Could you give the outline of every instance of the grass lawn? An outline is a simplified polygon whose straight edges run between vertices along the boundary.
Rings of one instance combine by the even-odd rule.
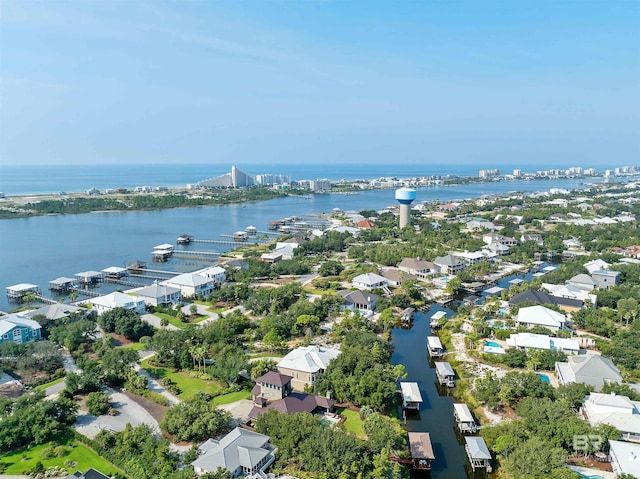
[[[142,367],[148,371],[152,377],[159,378],[169,377],[181,389],[181,393],[176,396],[183,400],[193,397],[199,391],[203,391],[212,394],[220,390],[221,386],[217,382],[213,381],[195,378],[190,376],[184,372],[179,372],[172,368],[167,368],[157,367],[150,365],[148,359],[141,362]]]
[[[347,409],[341,408],[338,409],[338,413],[345,417],[344,426],[346,430],[351,432],[357,436],[361,438],[365,437],[363,423],[358,412]]]
[[[41,385],[34,387],[34,390],[38,391],[42,391],[49,387],[50,387],[59,383],[60,383],[65,380],[65,377],[62,377]]]
[[[196,324],[202,321],[208,317],[207,315],[198,316],[194,319],[189,322],[183,322],[179,320],[175,317],[168,314],[167,313],[155,312],[154,315],[162,319],[165,318],[171,324],[176,327],[181,329],[185,327],[190,324]]]
[[[248,389],[244,389],[237,392],[230,393],[225,395],[218,396],[213,399],[214,404],[218,405],[222,405],[231,403],[239,400],[246,399],[251,399],[251,391]]]
[[[145,346],[141,343],[138,342],[134,343],[119,347],[122,349],[130,349],[136,351],[140,351],[145,349]]]
[[[77,470],[84,471],[92,467],[110,476],[120,471],[114,465],[99,456],[94,452],[81,443],[74,440],[67,436],[63,436],[54,442],[54,448],[61,445],[67,448],[67,452],[61,457],[52,457],[49,459],[43,459],[43,452],[50,447],[48,444],[41,445],[4,454],[0,459],[2,464],[7,466],[5,474],[20,474],[33,468],[38,461],[42,462],[45,468],[56,466],[66,467],[68,473],[70,474]],[[78,464],[68,467],[64,466],[66,461],[72,461]]]
[[[264,358],[277,357],[282,359],[283,355],[277,352],[262,352],[258,353],[253,353],[249,354],[250,359],[260,358]]]

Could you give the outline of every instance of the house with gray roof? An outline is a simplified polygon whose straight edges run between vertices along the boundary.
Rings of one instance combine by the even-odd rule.
[[[622,377],[618,369],[611,360],[598,355],[591,354],[570,356],[567,362],[556,362],[555,369],[558,380],[561,385],[575,382],[582,383],[592,386],[598,393],[606,383],[622,383]]]
[[[148,286],[131,290],[129,292],[142,298],[147,305],[156,306],[166,306],[175,305],[182,302],[182,293],[181,289],[156,282],[152,283],[154,284]]]
[[[215,280],[195,273],[183,273],[167,280],[161,282],[161,284],[180,289],[182,292],[183,297],[191,297],[199,295],[205,296],[214,291],[217,284]]]
[[[277,368],[280,373],[292,377],[292,387],[297,390],[304,390],[306,386],[313,386],[316,380],[327,368],[331,360],[337,358],[341,352],[339,349],[328,348],[315,345],[299,347],[291,351],[277,363]]]
[[[122,308],[127,309],[139,314],[145,314],[145,303],[143,298],[116,291],[106,295],[93,298],[90,302],[98,315],[117,308]]]
[[[358,290],[344,290],[336,293],[342,296],[345,302],[341,309],[348,309],[352,311],[357,310],[366,315],[372,314],[375,309],[378,296],[372,293]]]
[[[414,280],[418,278],[417,277],[409,273],[394,268],[390,268],[382,272],[381,275],[385,278],[387,285],[395,287],[401,286],[403,282],[410,280]]]
[[[596,286],[597,289],[603,289],[611,287],[619,284],[620,282],[621,273],[619,271],[607,270],[596,270],[591,273],[591,277]]]
[[[352,283],[353,287],[361,290],[365,290],[369,291],[377,288],[381,288],[387,284],[386,278],[378,274],[374,273],[364,273],[353,278]]]
[[[596,288],[596,284],[591,277],[587,274],[578,274],[566,281],[566,284],[574,286],[584,291],[589,292]]]
[[[419,258],[404,258],[398,266],[398,269],[422,279],[426,279],[440,273],[440,268],[435,263],[422,260]]]
[[[28,318],[32,318],[36,316],[43,316],[50,320],[69,318],[73,316],[83,316],[89,311],[85,308],[82,308],[74,305],[63,303],[56,303],[47,305],[37,309],[22,313]]]
[[[444,256],[435,258],[434,262],[439,268],[441,273],[446,274],[450,274],[454,275],[458,273],[463,270],[466,266],[464,262],[452,255],[449,254]]]
[[[614,393],[608,394],[592,393],[586,396],[581,411],[583,415],[591,425],[596,426],[600,424],[607,424],[612,426],[622,433],[622,439],[627,441],[640,442],[640,401],[632,401],[628,396],[617,395]]]
[[[191,463],[197,475],[201,475],[216,471],[220,468],[225,469],[231,473],[231,477],[249,476],[263,472],[274,462],[276,448],[269,443],[269,437],[240,427],[237,427],[228,434],[219,440],[209,439],[198,447],[200,457]]]
[[[86,472],[77,471],[65,477],[64,479],[110,479],[110,477],[93,468],[89,468]]]

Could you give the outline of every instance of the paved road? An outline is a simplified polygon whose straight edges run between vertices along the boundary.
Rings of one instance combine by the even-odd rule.
[[[209,311],[205,305],[196,304],[197,310],[197,314],[203,316],[207,316],[207,318],[199,322],[197,326],[203,326],[218,319],[218,314],[213,312]],[[181,309],[187,316],[191,315],[191,304],[187,304]]]

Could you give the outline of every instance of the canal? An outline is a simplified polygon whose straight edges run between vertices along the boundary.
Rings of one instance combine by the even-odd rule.
[[[429,318],[437,311],[446,311],[449,319],[455,314],[452,310],[433,305],[428,313],[416,312],[411,329],[393,329],[392,336],[394,350],[391,360],[392,364],[404,364],[408,374],[406,380],[418,383],[423,399],[418,415],[409,415],[406,424],[407,431],[430,432],[435,458],[432,464],[431,477],[435,479],[486,479],[486,472],[478,470],[474,473],[469,466],[463,444],[464,438],[457,433],[453,412],[453,399],[451,392],[437,383],[434,366],[427,356],[426,339],[430,332]]]

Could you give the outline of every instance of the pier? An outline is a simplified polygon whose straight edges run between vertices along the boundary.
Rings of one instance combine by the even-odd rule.
[[[475,434],[478,430],[478,426],[473,417],[467,405],[463,403],[457,403],[453,405],[454,409],[454,416],[456,421],[456,425],[458,429],[461,433],[468,433]]]
[[[97,297],[102,296],[102,294],[98,292],[85,289],[75,286],[71,288],[70,287],[70,291],[77,293],[77,294],[89,297]]]
[[[430,357],[434,358],[438,358],[444,355],[444,349],[438,337],[436,336],[427,336],[427,350]]]
[[[455,373],[451,366],[448,362],[435,362],[436,376],[440,384],[449,387],[455,387]]]
[[[60,277],[49,282],[49,289],[58,293],[65,293],[70,290],[71,287],[75,285],[75,279],[66,277]]]
[[[469,459],[473,472],[478,468],[484,468],[489,472],[493,471],[490,464],[491,459],[491,455],[483,438],[472,436],[465,436],[465,450]]]
[[[260,240],[256,239],[257,240],[245,241],[236,241],[232,239],[226,240],[201,239],[193,239],[192,242],[197,243],[213,244],[224,245],[237,246],[256,245],[261,244]],[[233,238],[233,235],[220,235],[223,237]],[[179,252],[183,252],[182,250]]]
[[[8,298],[13,301],[22,301],[25,296],[30,295],[36,295],[41,293],[40,289],[38,285],[25,283],[15,285],[6,288]]]
[[[148,286],[148,283],[141,283],[133,281],[116,278],[110,277],[105,278],[105,282],[116,284],[133,287],[143,287]]]

